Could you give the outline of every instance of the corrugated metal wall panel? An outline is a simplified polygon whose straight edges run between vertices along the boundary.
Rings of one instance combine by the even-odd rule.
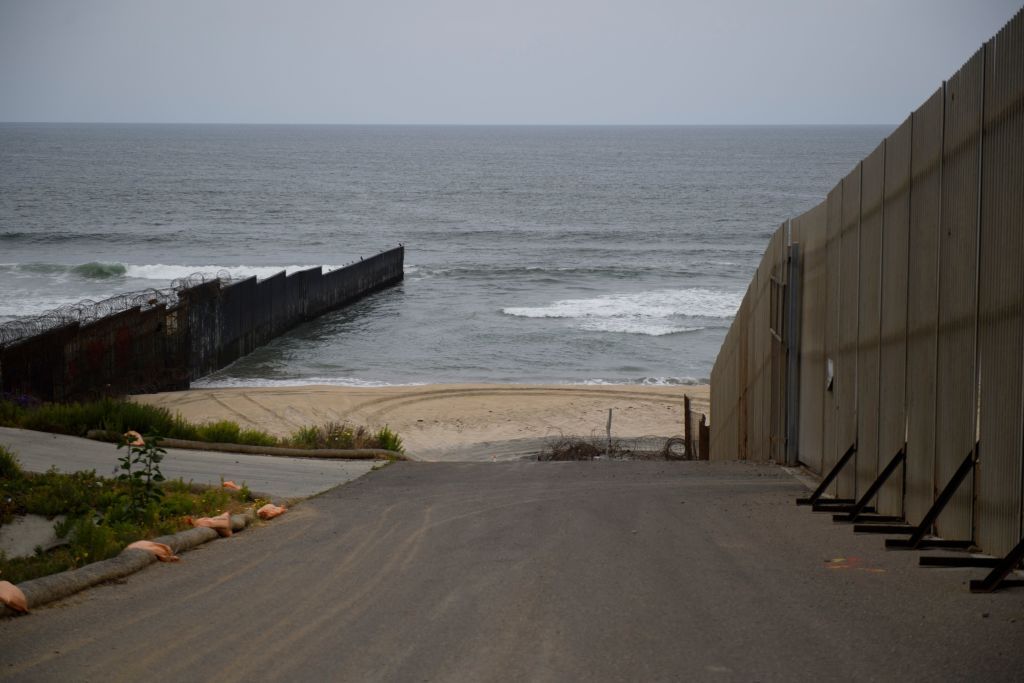
[[[1024,190],[1024,11],[1020,12],[990,43],[986,52],[985,116],[980,253],[979,330],[979,356],[981,376],[980,451],[977,478],[976,542],[988,553],[1004,555],[1022,538],[1022,472],[1024,448],[1021,419],[1024,334]]]
[[[885,183],[883,212],[881,294],[881,337],[879,385],[879,446],[880,462],[888,462],[906,442],[906,386],[907,336],[906,332],[910,198],[910,149],[912,120],[908,118],[886,141]],[[878,494],[877,507],[882,515],[901,515],[903,511],[903,469],[892,475]]]
[[[939,316],[936,433],[936,485],[941,488],[951,479],[975,444],[977,415],[975,361],[977,294],[977,253],[981,114],[982,110],[984,54],[980,49],[946,84],[939,276]],[[945,538],[972,539],[973,478],[969,478],[958,490],[937,521],[938,532]]]
[[[826,393],[826,400],[824,408],[824,430],[823,471],[830,471],[842,454],[837,436],[838,426],[838,400],[835,377],[835,364],[838,353],[839,339],[840,304],[840,285],[842,246],[842,183],[839,183],[827,196],[826,279],[827,285],[825,314],[825,338],[826,374],[831,369],[831,383]]]
[[[750,328],[752,291],[755,285],[753,280],[747,290],[741,304],[737,318],[738,323],[737,366],[738,370],[737,377],[738,394],[737,399],[737,409],[738,457],[745,460],[749,458],[750,426],[750,415],[748,409],[750,394],[750,374],[751,357]]]
[[[784,439],[784,428],[778,431],[776,425],[777,409],[775,392],[776,366],[778,355],[777,342],[771,333],[774,323],[772,318],[776,304],[772,301],[776,294],[771,280],[778,277],[779,268],[778,263],[779,243],[785,241],[785,231],[776,230],[769,244],[769,250],[766,254],[766,281],[764,287],[764,305],[763,318],[766,324],[765,329],[764,351],[765,355],[764,391],[765,406],[764,425],[767,435],[767,450],[764,460],[777,462],[776,457],[780,451],[778,439]],[[784,384],[784,377],[779,381]]]
[[[749,330],[750,338],[751,362],[748,368],[751,374],[749,381],[750,394],[747,406],[750,428],[748,446],[748,456],[750,460],[762,462],[767,460],[769,434],[767,429],[768,397],[766,382],[769,353],[768,342],[768,320],[767,309],[768,301],[766,293],[768,279],[765,273],[765,260],[763,256],[757,275],[756,286],[753,292],[753,305]]]
[[[717,420],[713,420],[711,426],[710,445],[711,459],[721,459],[721,447],[725,431],[726,405],[724,401],[725,387],[725,382],[721,372],[725,364],[728,351],[726,346],[727,336],[717,356],[709,377],[710,385],[709,395],[710,411],[712,415],[718,414]]]
[[[719,448],[720,457],[731,460],[739,457],[739,414],[740,406],[739,397],[740,393],[739,378],[739,341],[741,325],[739,321],[739,311],[730,332],[731,336],[727,363],[723,371],[728,392],[726,400],[726,405],[725,434]]]
[[[938,257],[943,114],[944,99],[941,87],[914,113],[911,140],[911,182],[908,286],[907,418],[908,444],[906,467],[906,485],[905,510],[907,522],[917,524],[926,513],[934,500],[934,473],[936,378],[936,353],[938,306]]]
[[[800,362],[800,407],[798,452],[800,461],[812,471],[822,474],[823,446],[823,428],[825,396],[825,354],[824,350],[826,275],[826,235],[827,205],[823,202],[794,221],[794,241],[800,243],[802,259],[802,287]]]
[[[778,339],[773,335],[771,339],[771,379],[770,384],[771,406],[771,461],[778,463],[786,463],[786,407],[787,385],[787,355],[786,342],[781,335],[787,335],[785,315],[786,299],[784,295],[787,284],[787,251],[789,232],[788,221],[780,226],[772,240],[773,258],[772,273],[776,285],[773,289],[773,325],[777,327]]]
[[[840,454],[856,441],[857,433],[857,339],[859,304],[858,294],[861,176],[862,164],[858,164],[843,180],[842,220],[840,274],[838,345],[835,366],[837,405],[837,447]],[[854,461],[842,470],[837,478],[837,495],[842,498],[856,497],[856,456]]]
[[[758,400],[759,384],[759,351],[757,334],[758,302],[760,292],[758,282],[759,270],[752,281],[749,293],[750,301],[745,319],[745,326],[747,357],[745,385],[746,389],[744,402],[747,424],[747,437],[744,451],[745,459],[756,460],[761,449],[760,412],[760,405]]]
[[[711,382],[711,414],[712,418],[711,443],[711,459],[734,459],[738,457],[738,368],[737,363],[740,319],[738,310],[734,321],[727,334],[712,371]]]
[[[857,355],[857,490],[859,494],[866,490],[874,481],[884,464],[879,464],[880,456],[878,448],[879,397],[880,289],[882,232],[882,205],[886,150],[884,141],[862,162],[861,215],[859,250],[859,267]]]

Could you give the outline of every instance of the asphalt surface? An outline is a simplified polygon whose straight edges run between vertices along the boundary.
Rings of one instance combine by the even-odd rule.
[[[185,554],[179,564],[154,565],[116,585],[102,586],[24,617],[0,621],[0,677],[15,680],[122,680],[563,681],[1020,680],[1024,657],[1024,590],[972,596],[964,583],[983,570],[927,570],[916,567],[918,553],[884,552],[880,537],[858,535],[792,502],[807,489],[779,468],[733,463],[596,462],[592,463],[407,463],[394,464],[303,503],[276,521]]]
[[[290,499],[311,496],[361,476],[372,469],[376,463],[372,461],[347,461],[276,457],[167,448],[167,455],[159,465],[165,478],[219,486],[222,478],[246,485],[254,492],[277,499]],[[116,474],[117,458],[124,453],[111,444],[74,437],[0,427],[0,443],[14,452],[25,470],[43,473],[52,466],[61,471],[95,470],[101,477]]]

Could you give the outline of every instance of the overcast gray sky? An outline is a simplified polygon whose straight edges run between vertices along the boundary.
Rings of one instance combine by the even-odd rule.
[[[1021,0],[397,0],[0,0],[0,121],[328,123],[595,124],[898,123],[1020,9]]]

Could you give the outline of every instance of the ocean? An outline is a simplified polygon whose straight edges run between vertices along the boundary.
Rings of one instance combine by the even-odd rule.
[[[309,126],[0,124],[0,323],[85,299],[98,300],[125,292],[164,287],[194,273],[266,276],[316,265],[335,268],[401,243],[407,247],[405,283],[296,329],[199,383],[208,386],[264,386],[318,383],[363,386],[451,382],[681,384],[707,381],[714,358],[769,238],[781,222],[812,207],[890,132],[891,126],[691,127]]]

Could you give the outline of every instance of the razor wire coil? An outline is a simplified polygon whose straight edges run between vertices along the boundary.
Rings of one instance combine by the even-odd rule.
[[[143,290],[119,294],[100,300],[84,299],[74,303],[70,303],[37,315],[19,317],[0,324],[0,348],[25,341],[49,331],[73,324],[85,325],[134,308],[144,311],[162,305],[171,309],[179,304],[181,293],[196,286],[218,280],[222,286],[232,283],[232,276],[226,269],[213,274],[199,272],[172,280],[170,286],[162,289],[150,288]]]

